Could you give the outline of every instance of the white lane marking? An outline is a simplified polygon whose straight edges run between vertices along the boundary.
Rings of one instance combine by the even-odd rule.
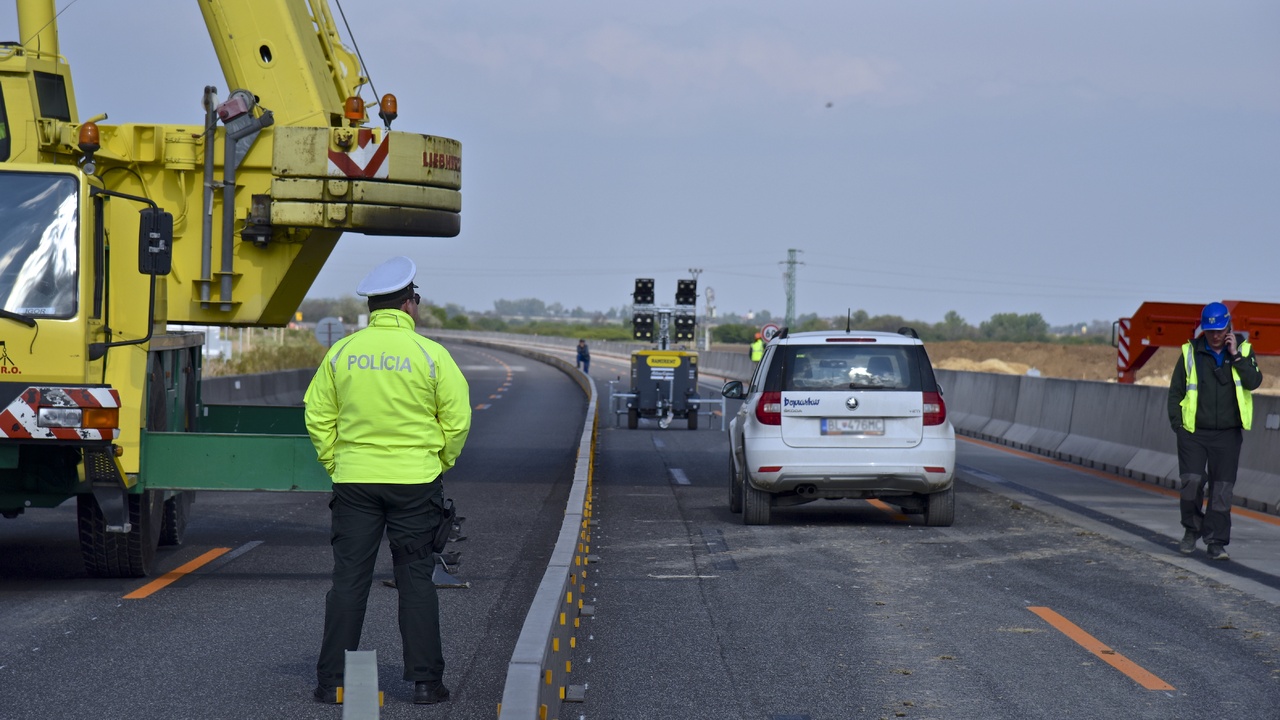
[[[676,483],[682,485],[690,485],[690,481],[683,470],[678,468],[672,468],[671,473]]]
[[[662,440],[655,437],[653,441],[654,446],[660,448],[664,447],[664,444]]]
[[[491,365],[459,365],[460,369],[464,371],[494,371],[519,372],[525,372],[527,367],[518,365],[507,366]]]

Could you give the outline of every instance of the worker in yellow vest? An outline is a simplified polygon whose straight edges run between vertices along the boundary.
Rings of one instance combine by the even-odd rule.
[[[754,339],[750,346],[750,357],[752,362],[757,364],[762,360],[765,346],[761,333],[757,332],[754,337]]]
[[[1198,539],[1203,538],[1211,560],[1229,560],[1225,547],[1230,541],[1232,499],[1243,439],[1243,432],[1252,428],[1252,391],[1261,386],[1262,376],[1249,343],[1233,331],[1228,309],[1223,303],[1213,302],[1204,307],[1200,327],[1202,334],[1184,345],[1173,371],[1168,396],[1168,415],[1176,435],[1181,486],[1180,497],[1181,522],[1185,532],[1178,549],[1185,554],[1193,553]]]

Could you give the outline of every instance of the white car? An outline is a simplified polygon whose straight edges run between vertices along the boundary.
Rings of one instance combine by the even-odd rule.
[[[781,335],[770,342],[748,386],[730,380],[721,391],[726,398],[743,400],[741,408],[729,424],[730,453],[729,506],[749,525],[769,524],[772,506],[801,504],[819,499],[878,499],[900,507],[906,513],[923,513],[927,526],[951,526],[954,516],[955,433],[947,418],[945,401],[924,348],[915,332],[905,327],[900,333],[823,331]]]

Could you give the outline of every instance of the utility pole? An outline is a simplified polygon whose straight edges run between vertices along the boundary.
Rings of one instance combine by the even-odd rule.
[[[798,261],[797,255],[803,251],[795,249],[788,249],[788,260],[781,264],[785,265],[783,275],[786,298],[786,311],[784,321],[784,325],[789,328],[795,324],[795,296],[796,266],[805,264]]]

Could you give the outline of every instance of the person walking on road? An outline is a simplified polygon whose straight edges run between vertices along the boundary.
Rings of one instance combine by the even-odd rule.
[[[433,537],[445,518],[440,476],[455,465],[470,430],[471,414],[467,381],[446,349],[415,331],[415,319],[420,300],[413,283],[417,268],[408,257],[395,257],[373,269],[359,284],[357,294],[368,297],[369,326],[336,343],[326,354],[305,395],[305,423],[319,460],[333,481],[331,508],[332,586],[328,592],[314,698],[321,703],[337,703],[337,689],[344,684],[345,651],[358,649],[379,546],[384,532],[389,542],[399,606],[405,680],[414,682],[414,703],[431,704],[449,700],[450,693],[443,683],[444,664],[434,572]]]
[[[577,346],[576,366],[581,368],[584,373],[589,373],[590,355],[589,349],[584,339],[580,339]]]
[[[1210,560],[1229,560],[1226,548],[1230,541],[1232,499],[1243,439],[1243,431],[1250,429],[1252,421],[1252,391],[1260,386],[1262,377],[1250,344],[1232,330],[1229,312],[1224,303],[1214,302],[1204,306],[1200,326],[1202,335],[1183,345],[1172,375],[1168,396],[1169,419],[1176,434],[1181,489],[1180,500],[1181,523],[1185,531],[1178,550],[1185,554],[1193,553],[1198,539],[1204,538]]]

